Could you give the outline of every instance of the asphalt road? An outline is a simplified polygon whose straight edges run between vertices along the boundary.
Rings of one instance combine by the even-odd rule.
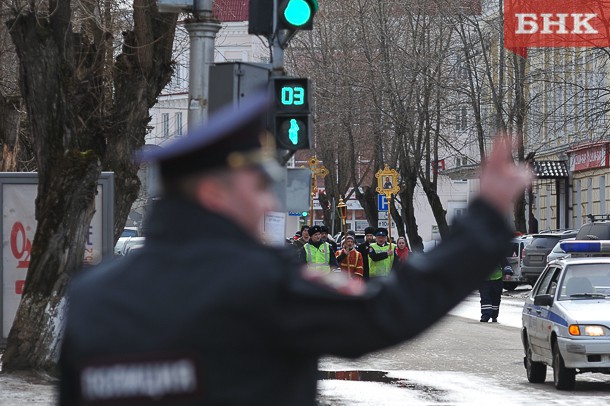
[[[418,391],[426,395],[407,403],[412,405],[453,404],[473,404],[481,402],[505,405],[549,404],[610,405],[610,375],[586,374],[577,376],[576,389],[572,392],[559,392],[552,385],[552,369],[548,367],[546,384],[532,384],[527,381],[523,364],[523,351],[520,339],[519,328],[501,323],[481,323],[477,320],[449,315],[426,333],[405,344],[352,361],[338,358],[326,358],[321,363],[320,370],[393,371],[389,376],[404,376],[405,380],[377,384],[377,399],[382,399],[389,385],[406,387],[412,391]],[[337,406],[351,404],[363,405],[402,404],[400,400],[386,402],[342,402],[341,397],[350,395],[332,381],[322,381],[320,404]],[[374,379],[376,375],[364,374],[364,378],[379,382],[385,379]],[[356,385],[352,385],[349,392],[357,391]],[[453,383],[451,391],[445,388],[449,383]],[[476,302],[471,301],[476,316]],[[419,382],[419,385],[409,386],[409,382]],[[431,398],[430,393],[437,393]]]

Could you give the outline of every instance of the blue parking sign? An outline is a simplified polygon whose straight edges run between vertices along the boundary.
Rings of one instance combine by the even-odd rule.
[[[388,211],[388,202],[386,197],[385,194],[378,194],[378,211]]]

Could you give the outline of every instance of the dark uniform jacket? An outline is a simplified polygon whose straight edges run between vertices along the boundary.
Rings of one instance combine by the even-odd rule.
[[[455,235],[430,253],[412,257],[394,274],[361,287],[363,291],[304,277],[302,266],[294,264],[294,253],[263,246],[228,219],[205,211],[193,203],[169,199],[155,202],[145,246],[136,253],[121,260],[84,271],[74,281],[70,290],[68,316],[60,359],[60,404],[266,405],[315,405],[318,358],[324,355],[355,357],[396,344],[417,334],[446,314],[485,278],[505,253],[511,234],[501,215],[482,201],[473,202],[469,211],[454,228]]]
[[[371,244],[366,241],[364,241],[364,242],[358,245],[357,247],[358,253],[359,251],[362,255],[363,259],[363,268],[364,274],[363,272],[364,279],[369,279],[369,267],[368,256],[370,245]]]

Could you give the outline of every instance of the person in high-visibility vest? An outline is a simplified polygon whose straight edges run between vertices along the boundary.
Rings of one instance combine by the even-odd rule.
[[[301,248],[301,257],[303,262],[308,264],[309,269],[317,271],[324,274],[330,273],[332,267],[335,269],[339,267],[334,253],[329,243],[321,240],[321,226],[314,226],[309,229],[310,240]]]
[[[341,270],[348,275],[350,279],[356,279],[363,280],[363,262],[362,255],[355,248],[355,238],[351,235],[348,234],[343,242],[344,247],[340,250],[336,252],[337,261],[339,262]]]
[[[512,267],[504,257],[498,266],[481,285],[479,289],[481,309],[481,317],[480,322],[487,322],[491,319],[492,322],[497,322],[503,287],[503,275],[513,275]]]
[[[388,236],[388,229],[380,227],[375,232],[376,243],[370,244],[369,250],[369,278],[384,276],[387,276],[392,268],[394,251],[395,246],[390,245],[387,240]]]

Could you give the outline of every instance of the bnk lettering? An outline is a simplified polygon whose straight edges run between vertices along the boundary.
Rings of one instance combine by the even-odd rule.
[[[518,21],[516,34],[533,34],[537,33],[542,34],[597,34],[598,30],[594,29],[589,22],[598,15],[592,13],[588,14],[579,13],[565,14],[542,14],[524,13],[515,15]],[[540,30],[539,16],[542,21],[542,29]],[[568,22],[571,22],[571,30],[569,29]]]

